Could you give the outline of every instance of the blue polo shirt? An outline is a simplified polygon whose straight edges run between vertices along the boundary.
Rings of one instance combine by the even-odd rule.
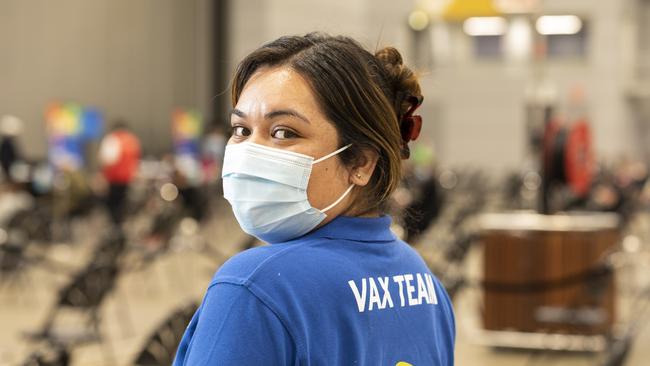
[[[216,273],[199,308],[190,323],[178,348],[174,365],[255,365],[364,365],[414,366],[454,365],[455,326],[452,305],[443,287],[431,273],[419,255],[407,244],[397,239],[390,229],[391,217],[365,218],[339,216],[324,226],[300,238],[288,242],[255,248],[241,253],[228,260]]]

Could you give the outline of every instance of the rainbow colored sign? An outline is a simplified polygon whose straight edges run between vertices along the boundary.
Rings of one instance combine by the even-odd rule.
[[[172,114],[172,134],[174,145],[176,155],[189,155],[198,157],[200,150],[200,142],[202,131],[202,117],[200,113],[194,110],[189,110],[178,108]]]
[[[78,169],[84,164],[84,147],[87,142],[100,138],[103,131],[103,117],[100,111],[91,107],[84,107],[75,103],[62,103],[54,102],[47,106],[45,114],[45,120],[48,137],[49,151],[50,162],[57,168],[63,168]]]

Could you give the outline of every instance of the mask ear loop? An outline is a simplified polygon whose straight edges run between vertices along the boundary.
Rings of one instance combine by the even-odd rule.
[[[316,164],[325,160],[335,155],[336,155],[350,147],[353,144],[349,144],[337,150],[318,159],[313,161],[313,164]]]
[[[334,207],[342,201],[351,191],[354,187],[356,185],[352,184],[348,187],[348,188],[335,202],[320,211],[324,213]]]
[[[354,188],[354,184],[351,184],[343,194],[333,203],[320,211],[324,213],[334,207],[342,201],[351,191]],[[311,164],[316,164],[338,154],[343,151],[350,147],[353,144],[349,144],[337,150],[318,159],[312,162],[314,163]]]

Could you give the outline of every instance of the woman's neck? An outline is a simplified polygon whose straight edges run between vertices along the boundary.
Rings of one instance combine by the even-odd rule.
[[[363,210],[353,207],[351,207],[340,213],[341,216],[358,217],[378,217],[381,215],[380,214],[378,210],[374,208]]]

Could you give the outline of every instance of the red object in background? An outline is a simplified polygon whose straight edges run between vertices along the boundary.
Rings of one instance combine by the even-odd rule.
[[[578,196],[583,196],[589,193],[593,179],[594,169],[594,161],[591,143],[590,129],[586,121],[582,120],[572,125],[568,133],[564,154],[565,172],[566,181],[574,193]]]
[[[588,194],[593,180],[594,170],[594,159],[592,149],[590,129],[588,124],[584,119],[573,123],[570,127],[564,126],[557,120],[552,120],[546,126],[543,143],[543,166],[545,179],[550,182],[555,182],[566,184],[577,197],[583,197]]]
[[[103,168],[103,172],[104,176],[109,183],[125,184],[130,183],[137,171],[140,158],[140,144],[138,138],[133,134],[126,130],[117,130],[106,135],[100,144],[100,158]]]

